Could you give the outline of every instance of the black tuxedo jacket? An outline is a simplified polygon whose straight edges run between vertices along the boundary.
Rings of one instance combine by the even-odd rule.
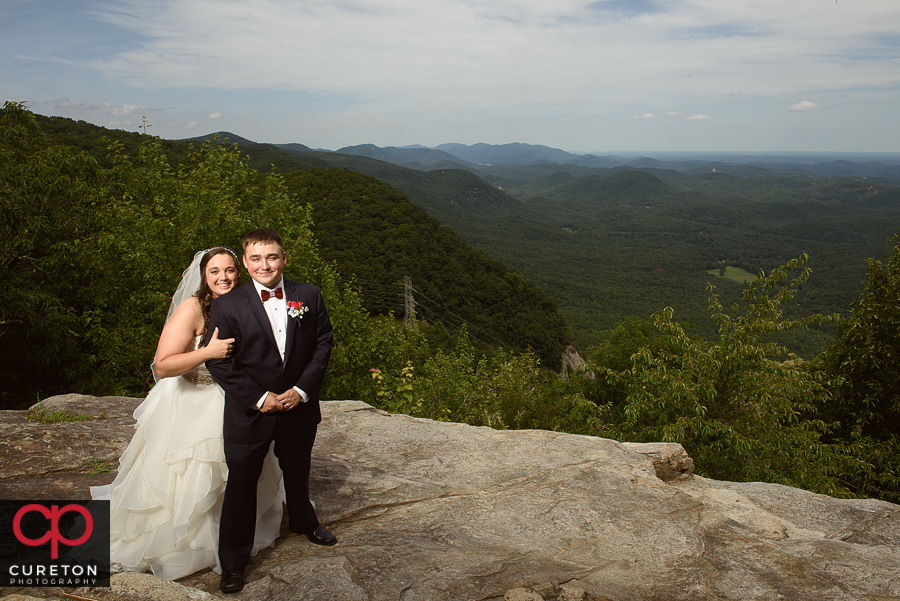
[[[246,443],[267,441],[273,438],[276,427],[291,435],[314,429],[321,420],[318,398],[333,344],[333,331],[320,290],[312,285],[284,280],[285,300],[301,302],[308,310],[299,318],[287,317],[285,356],[282,361],[271,326],[261,300],[252,280],[237,289],[214,300],[211,307],[206,341],[218,327],[218,339],[235,338],[232,357],[207,361],[206,367],[225,392],[224,437],[228,442]],[[262,413],[255,407],[266,391],[279,394],[296,385],[308,395],[309,400],[286,412]]]

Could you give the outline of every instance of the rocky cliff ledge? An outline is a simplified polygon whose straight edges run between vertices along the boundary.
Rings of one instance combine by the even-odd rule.
[[[320,519],[330,526],[341,542],[333,548],[317,547],[283,529],[284,537],[252,561],[245,590],[234,598],[361,601],[432,600],[742,600],[757,599],[886,601],[900,598],[900,506],[873,500],[840,500],[774,484],[719,482],[691,475],[693,464],[678,444],[624,444],[604,439],[542,431],[502,431],[387,414],[359,401],[323,402],[323,419],[314,451],[312,487]],[[2,412],[0,423],[0,498],[85,498],[88,485],[110,481],[113,474],[87,475],[95,461],[114,462],[131,436],[131,413],[140,400],[69,395],[44,401],[48,409],[63,408],[108,419],[52,424],[28,423],[23,412]],[[173,583],[138,574],[115,575],[112,589],[4,589],[2,594],[63,599],[63,592],[94,599],[198,599],[219,597],[216,574],[207,570]]]

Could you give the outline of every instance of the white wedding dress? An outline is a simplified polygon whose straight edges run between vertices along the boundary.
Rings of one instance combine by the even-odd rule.
[[[159,381],[134,413],[137,422],[134,436],[121,458],[118,474],[110,485],[90,488],[93,500],[110,500],[110,556],[114,570],[151,571],[158,577],[173,580],[208,567],[220,572],[217,553],[221,506],[227,478],[223,444],[224,393],[202,365],[184,376],[165,378]],[[258,484],[256,537],[252,554],[273,545],[280,532],[284,494],[281,471],[271,448]]]

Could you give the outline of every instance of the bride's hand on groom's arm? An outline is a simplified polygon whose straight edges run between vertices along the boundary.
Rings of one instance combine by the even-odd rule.
[[[211,335],[210,345],[197,347],[196,338],[203,325],[203,318],[196,302],[183,302],[175,311],[164,327],[159,340],[155,359],[157,375],[162,378],[179,376],[210,360],[227,357],[235,339],[219,339],[217,328]]]
[[[231,355],[235,338],[219,339],[218,336],[218,327],[216,327],[213,332],[209,341],[206,347],[208,354],[207,360],[214,359],[222,359],[227,358]]]

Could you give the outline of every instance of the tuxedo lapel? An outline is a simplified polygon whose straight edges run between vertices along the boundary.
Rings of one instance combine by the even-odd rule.
[[[246,291],[246,302],[252,314],[255,318],[275,352],[280,355],[269,318],[263,306],[262,301],[252,281],[247,283],[244,287]]]

